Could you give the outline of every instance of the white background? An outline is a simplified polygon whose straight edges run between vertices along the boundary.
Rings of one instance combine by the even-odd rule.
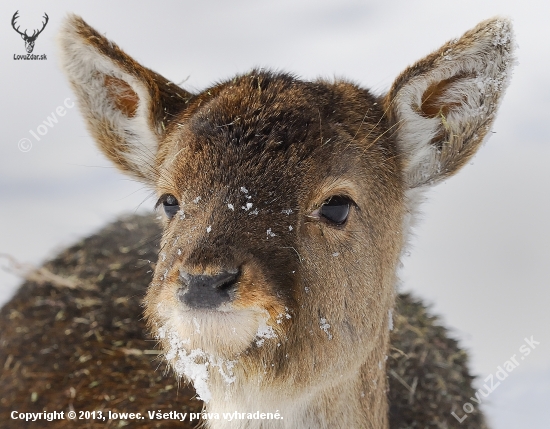
[[[38,264],[79,238],[88,235],[125,212],[150,210],[154,202],[141,185],[122,176],[99,154],[87,132],[76,108],[71,109],[37,142],[31,134],[67,97],[75,100],[58,66],[54,37],[66,12],[75,12],[147,66],[189,89],[198,89],[258,65],[292,72],[306,79],[345,76],[379,93],[388,89],[395,77],[408,65],[487,18],[500,14],[513,17],[517,37],[519,63],[493,129],[495,133],[469,166],[431,192],[402,274],[403,286],[430,304],[471,353],[473,371],[484,379],[517,352],[526,336],[541,343],[484,402],[494,429],[550,429],[548,406],[550,398],[550,264],[550,152],[548,118],[550,111],[550,3],[546,1],[424,1],[286,0],[192,1],[116,2],[99,0],[85,4],[66,1],[31,2],[27,1],[3,1],[0,7],[0,122],[2,133],[0,145],[0,253],[8,253],[23,262]],[[14,11],[19,10],[21,29],[39,28],[42,14],[47,11],[51,21],[37,40],[34,54],[47,53],[47,61],[15,61],[12,55],[24,53],[24,43],[9,25]],[[0,303],[7,301],[20,280],[0,269]],[[17,142],[28,137],[33,145],[29,152],[20,152]],[[0,258],[0,267],[9,265]]]

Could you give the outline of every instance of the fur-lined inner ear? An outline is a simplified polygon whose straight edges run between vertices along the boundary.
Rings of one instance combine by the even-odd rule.
[[[192,95],[156,73],[140,65],[118,47],[89,26],[79,16],[71,15],[66,19],[59,36],[62,64],[79,102],[79,106],[93,136],[101,149],[119,168],[152,186],[158,178],[157,157],[163,137],[179,113],[183,111]]]
[[[123,80],[110,76],[104,76],[104,83],[107,89],[108,96],[114,104],[123,114],[129,118],[133,118],[136,114],[139,102],[139,98],[135,91]]]
[[[406,70],[400,75],[385,98],[385,103],[390,122],[396,130],[398,146],[403,156],[404,178],[409,189],[434,184],[455,173],[473,156],[487,135],[494,121],[496,112],[508,83],[515,60],[513,55],[514,45],[511,23],[506,19],[496,18],[483,22],[456,41],[452,41]]]
[[[419,110],[422,115],[427,118],[432,118],[440,116],[446,117],[453,108],[458,110],[467,100],[466,95],[457,90],[460,82],[465,76],[458,75],[441,81],[432,83],[426,90],[422,96],[421,103]]]

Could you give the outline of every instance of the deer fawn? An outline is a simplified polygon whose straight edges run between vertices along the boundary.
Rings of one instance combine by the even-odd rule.
[[[67,18],[60,37],[63,64],[89,128],[101,149],[119,168],[153,188],[166,215],[158,263],[144,302],[147,322],[175,373],[193,383],[209,414],[208,427],[259,428],[388,428],[388,411],[385,363],[395,295],[396,269],[412,218],[426,189],[455,173],[470,159],[487,136],[511,74],[514,44],[510,21],[500,18],[489,19],[402,72],[386,95],[378,96],[347,81],[302,81],[288,74],[254,70],[193,95],[139,64],[75,15]]]

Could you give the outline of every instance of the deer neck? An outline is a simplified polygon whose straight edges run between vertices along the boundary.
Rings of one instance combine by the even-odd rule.
[[[374,350],[367,356],[367,360],[355,369],[344,374],[327,374],[327,381],[318,387],[307,389],[296,389],[292,382],[287,385],[266,386],[262,387],[253,382],[239,383],[238,388],[229,395],[227,389],[212,389],[212,399],[205,408],[207,427],[211,429],[276,429],[315,429],[350,428],[385,429],[389,427],[385,363],[388,334],[382,334],[384,346]],[[266,417],[272,417],[262,419],[260,413],[266,413]]]

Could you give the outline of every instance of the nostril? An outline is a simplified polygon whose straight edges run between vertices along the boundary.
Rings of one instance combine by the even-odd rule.
[[[240,274],[238,269],[231,269],[212,276],[206,275],[192,275],[185,273],[180,273],[180,277],[185,287],[178,290],[177,295],[180,301],[194,308],[215,308],[224,303],[230,302],[234,299],[237,286],[237,281]]]
[[[234,285],[235,287],[235,281],[228,281],[216,287],[220,290],[226,290],[231,289]]]
[[[235,283],[238,277],[238,271],[232,272],[228,271],[217,275],[213,277],[211,288],[212,287],[222,290],[232,287]]]

